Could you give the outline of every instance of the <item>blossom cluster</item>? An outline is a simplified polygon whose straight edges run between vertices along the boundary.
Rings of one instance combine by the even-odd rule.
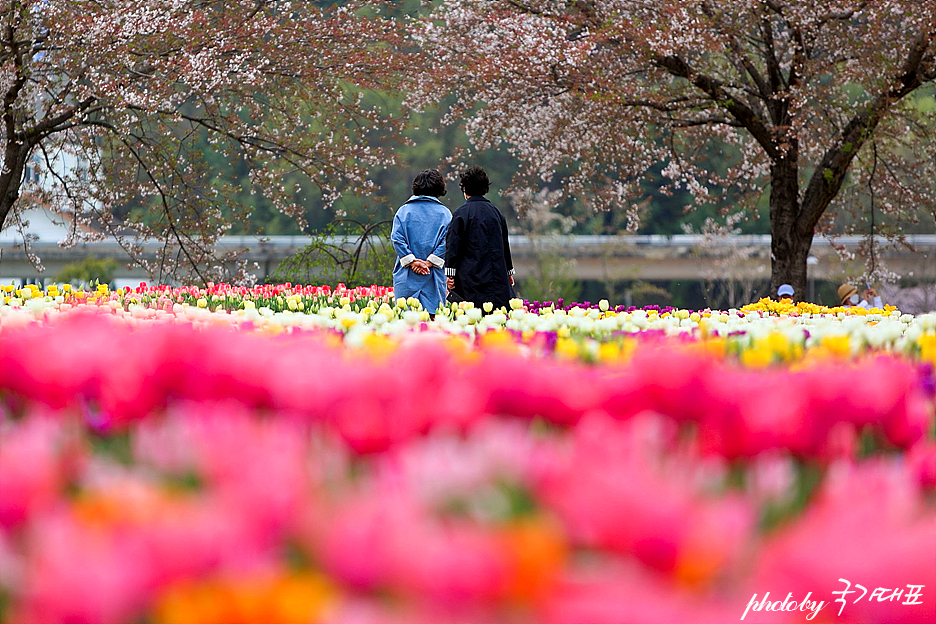
[[[825,621],[931,623],[936,597],[936,374],[926,344],[936,353],[936,317],[860,316],[782,317],[743,313],[635,310],[617,313],[607,305],[528,313],[519,301],[512,310],[479,315],[470,308],[425,321],[420,310],[381,291],[293,291],[284,286],[242,296],[272,303],[278,297],[325,298],[317,312],[232,313],[173,302],[158,318],[135,315],[103,290],[78,305],[64,311],[35,295],[0,310],[0,620],[14,624],[83,622],[90,624],[280,624],[358,622],[373,624],[697,622],[799,622],[804,614],[746,610],[753,596],[813,596]],[[833,604],[842,577],[863,584],[874,598]],[[272,325],[260,321],[280,317],[321,318],[323,307],[333,310],[328,326]],[[883,599],[908,585],[924,587],[915,601]],[[852,351],[850,342],[877,331],[895,334]],[[505,324],[527,319],[555,329],[510,329]],[[767,367],[748,353],[776,353]],[[37,316],[26,307],[32,301],[48,303]],[[819,328],[824,322],[846,331],[838,336]],[[339,320],[354,313],[362,319],[347,326]]]
[[[696,206],[720,206],[728,230],[758,204],[766,187],[773,188],[772,238],[799,236],[781,229],[794,222],[807,247],[819,222],[850,214],[854,219],[838,219],[835,230],[864,235],[867,221],[855,213],[872,195],[883,213],[899,218],[930,202],[926,182],[934,178],[933,162],[874,145],[873,133],[898,137],[920,149],[903,108],[911,108],[922,80],[895,92],[892,88],[910,68],[929,68],[936,42],[927,36],[936,22],[935,0],[874,0],[836,3],[836,10],[805,0],[775,3],[750,0],[712,0],[691,4],[680,0],[575,2],[551,0],[449,0],[422,17],[413,35],[426,60],[446,70],[412,77],[408,101],[420,108],[436,105],[448,108],[443,124],[463,125],[476,149],[505,146],[522,164],[514,186],[555,189],[554,205],[566,200],[577,206],[612,209],[622,217],[614,226],[637,231],[647,182],[667,193],[684,192]],[[854,167],[883,148],[893,165],[883,176],[879,167]],[[727,272],[747,252],[737,248],[719,263]],[[880,258],[872,235],[862,255]],[[707,157],[712,153],[732,153],[713,168]],[[867,268],[879,277],[890,271],[872,261]],[[868,125],[864,105],[875,107],[874,123]],[[844,165],[835,171],[824,169],[830,158]],[[775,192],[786,184],[794,185],[782,198]],[[813,192],[822,187],[835,190],[830,197]],[[850,175],[854,184],[840,184]]]
[[[376,105],[369,93],[394,98],[404,74],[422,67],[404,41],[404,23],[368,2],[345,0],[341,3],[172,0],[118,0],[88,3],[81,0],[10,0],[3,5],[4,35],[0,42],[0,115],[9,122],[0,126],[0,147],[12,184],[0,211],[0,225],[24,230],[26,206],[41,207],[69,221],[66,245],[113,236],[139,267],[161,279],[252,279],[242,252],[217,245],[219,237],[250,213],[259,195],[302,229],[306,189],[317,188],[316,205],[330,206],[346,191],[368,195],[377,189],[370,171],[397,161],[391,138],[399,136],[409,115],[397,107]],[[157,206],[145,219],[127,218],[120,208],[130,203]],[[221,173],[213,162],[239,162],[245,166],[234,177]],[[152,253],[144,253],[140,240],[159,241]],[[107,227],[113,216],[122,227]]]

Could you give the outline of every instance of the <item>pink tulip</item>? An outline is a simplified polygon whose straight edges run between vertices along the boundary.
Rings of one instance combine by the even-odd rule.
[[[857,466],[835,465],[816,499],[801,516],[769,538],[759,558],[760,562],[749,592],[761,594],[767,591],[780,598],[789,592],[798,597],[812,591],[814,597],[828,602],[825,618],[830,619],[841,609],[843,622],[873,622],[920,623],[933,621],[933,596],[926,591],[936,586],[936,514],[925,505],[916,483],[905,466],[879,461]],[[903,599],[896,601],[868,600],[876,588],[905,589],[907,585],[925,585],[922,605],[903,605]],[[840,579],[864,586],[869,592],[861,601],[861,592],[845,596],[832,594],[847,587]],[[847,599],[846,604],[834,603],[837,597]],[[760,614],[765,622],[779,621]]]
[[[308,518],[306,540],[326,571],[353,587],[365,590],[385,589],[447,609],[461,610],[477,603],[489,603],[503,594],[506,586],[508,564],[497,537],[468,522],[454,520],[443,522],[429,516],[402,493],[385,490],[352,497],[333,508],[326,507]]]
[[[516,421],[492,418],[464,433],[453,431],[434,431],[424,438],[412,441],[374,459],[373,483],[376,488],[403,488],[410,493],[422,504],[434,508],[442,508],[456,500],[470,500],[492,495],[492,490],[499,492],[504,488],[528,486],[541,450],[540,445],[530,436],[526,424]]]
[[[477,386],[482,392],[488,391],[488,403],[484,411],[495,414],[504,414],[527,418],[539,417],[551,423],[566,425],[575,424],[583,413],[600,405],[606,400],[605,387],[601,374],[583,365],[536,360],[528,360],[520,356],[494,352],[487,355],[474,373]]]
[[[112,535],[84,528],[66,515],[42,518],[30,527],[30,540],[23,577],[13,618],[14,624],[69,624],[75,622],[86,624],[126,624],[140,615],[146,602],[148,575],[147,552],[133,536]]]
[[[931,491],[936,489],[936,441],[932,440],[922,440],[912,447],[907,455],[907,461],[911,471],[917,476],[921,485],[926,489]]]
[[[283,419],[260,419],[237,403],[184,402],[171,407],[164,424],[141,428],[142,439],[134,445],[140,462],[152,461],[163,470],[183,476],[193,474],[203,481],[207,496],[226,513],[244,523],[257,543],[272,544],[280,543],[310,494],[310,481],[306,464],[309,451],[309,434],[307,426],[295,420]],[[167,451],[156,447],[160,440],[171,441],[182,445],[167,456]]]
[[[546,624],[671,624],[675,623],[718,624],[737,621],[742,611],[732,603],[721,599],[708,599],[703,595],[697,594],[643,569],[619,561],[599,561],[588,569],[570,575],[544,606]]]
[[[63,489],[74,476],[83,457],[83,452],[76,440],[71,439],[66,426],[51,413],[37,412],[15,423],[7,423],[7,427],[0,427],[0,528],[12,529],[20,526],[36,515],[53,508],[58,504]]]
[[[545,504],[560,516],[573,540],[583,545],[633,555],[647,566],[682,578],[690,583],[706,583],[725,572],[741,557],[749,546],[754,519],[753,510],[737,496],[707,497],[698,483],[698,468],[680,458],[667,459],[637,447],[629,430],[606,417],[596,416],[579,424],[569,454],[556,455],[545,465],[536,489]]]

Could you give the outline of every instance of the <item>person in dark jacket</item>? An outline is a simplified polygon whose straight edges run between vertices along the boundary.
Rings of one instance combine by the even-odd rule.
[[[513,297],[514,271],[509,246],[506,220],[497,208],[483,196],[489,191],[490,183],[485,171],[480,166],[472,166],[460,176],[460,187],[467,201],[453,213],[446,238],[445,271],[449,293],[447,299],[451,302],[470,301],[479,307],[488,301],[496,308],[509,306],[509,300]]]

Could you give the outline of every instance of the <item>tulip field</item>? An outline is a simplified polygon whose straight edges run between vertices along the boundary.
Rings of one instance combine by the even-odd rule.
[[[737,310],[636,309],[597,303],[511,301],[509,309],[460,305],[427,312],[414,300],[394,300],[392,289],[278,285],[239,288],[214,283],[206,288],[0,287],[0,622],[12,624],[665,624],[779,623],[906,624],[936,622],[936,313],[912,316],[895,309],[834,308],[763,300]]]

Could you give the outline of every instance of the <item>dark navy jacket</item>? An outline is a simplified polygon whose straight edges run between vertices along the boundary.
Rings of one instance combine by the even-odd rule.
[[[454,288],[448,295],[448,301],[471,301],[479,307],[486,302],[491,302],[495,308],[509,306],[509,301],[514,295],[508,276],[514,273],[509,247],[506,220],[496,207],[482,196],[472,196],[453,213],[446,238],[445,273],[447,277],[454,277]]]

